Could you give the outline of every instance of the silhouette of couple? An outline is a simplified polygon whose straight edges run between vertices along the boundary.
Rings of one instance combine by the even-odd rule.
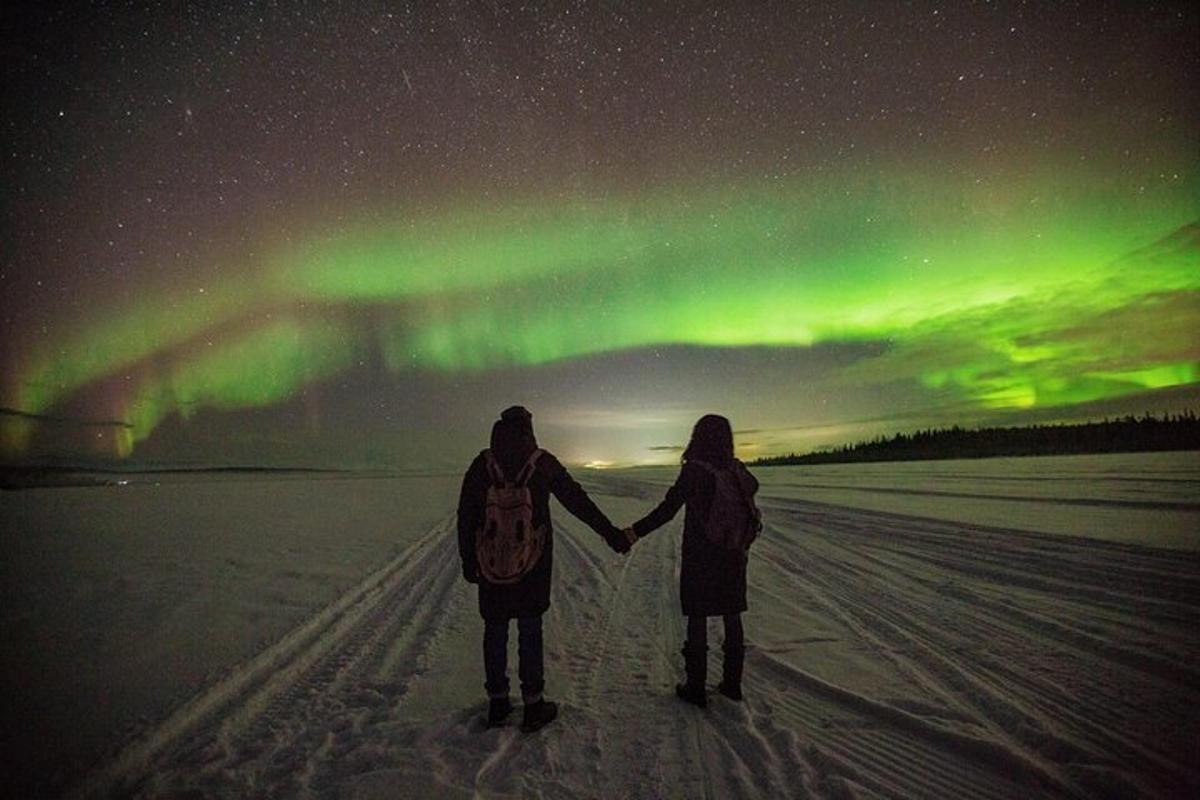
[[[535,731],[557,717],[557,705],[544,698],[542,615],[549,609],[553,543],[548,497],[553,494],[568,511],[592,528],[616,552],[627,553],[636,541],[668,522],[686,505],[680,584],[681,609],[687,618],[687,637],[682,650],[687,680],[675,686],[678,697],[701,708],[706,705],[707,617],[723,616],[725,629],[723,674],[719,692],[740,701],[745,642],[740,614],[746,610],[746,567],[749,544],[759,526],[753,499],[758,483],[735,457],[730,421],[718,415],[704,415],[694,426],[677,479],[654,510],[624,530],[615,526],[552,454],[538,448],[529,411],[519,405],[506,409],[492,428],[490,446],[476,457],[464,475],[458,508],[458,539],[464,579],[478,585],[479,610],[484,622],[483,644],[489,727],[503,724],[513,710],[506,664],[510,620],[517,619],[520,687],[523,701],[523,731]]]

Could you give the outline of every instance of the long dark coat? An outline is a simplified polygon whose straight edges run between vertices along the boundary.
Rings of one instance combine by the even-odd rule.
[[[686,504],[682,549],[680,584],[680,597],[683,614],[687,616],[720,616],[747,611],[746,578],[747,551],[730,550],[707,540],[703,528],[715,491],[715,478],[710,472],[695,464],[685,462],[673,486],[669,488],[663,501],[651,512],[632,526],[640,539],[674,518],[680,507]],[[739,461],[735,467],[744,472],[753,490],[757,490],[758,483]]]
[[[546,527],[546,539],[542,557],[529,573],[517,583],[501,585],[490,583],[480,575],[478,597],[480,613],[485,620],[499,621],[542,614],[549,609],[554,537],[549,508],[549,497],[552,493],[566,509],[606,539],[620,535],[619,531],[600,510],[554,455],[544,450],[528,482],[533,506],[533,525]],[[484,520],[486,509],[486,494],[490,481],[487,472],[485,450],[473,460],[464,477],[460,494],[457,520],[459,551],[465,570],[476,566],[476,534]],[[515,477],[525,459],[506,458],[507,454],[497,453],[497,459],[506,476]]]

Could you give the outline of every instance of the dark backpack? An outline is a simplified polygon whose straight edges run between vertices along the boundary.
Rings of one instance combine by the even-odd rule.
[[[714,492],[708,514],[704,522],[705,537],[711,542],[723,548],[734,550],[743,550],[749,547],[762,529],[761,514],[754,502],[749,475],[740,461],[735,460],[728,468],[719,469],[702,460],[693,459],[689,462],[698,465],[714,476]]]
[[[533,526],[533,507],[531,494],[527,484],[543,451],[539,449],[532,453],[514,480],[509,483],[490,449],[484,452],[490,482],[486,496],[486,509],[483,524],[476,534],[476,552],[480,573],[489,583],[500,584],[515,583],[525,576],[541,558],[545,543],[545,530]]]

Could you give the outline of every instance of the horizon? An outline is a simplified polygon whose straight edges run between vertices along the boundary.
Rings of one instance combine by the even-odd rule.
[[[400,475],[457,474],[462,465],[448,463],[412,466],[395,463],[281,463],[158,461],[139,462],[132,458],[111,458],[63,460],[61,456],[50,456],[39,460],[19,462],[0,461],[0,469],[143,474],[183,472],[285,472],[382,473]],[[1097,426],[1116,424],[1154,422],[1162,424],[1195,423],[1197,411],[1188,407],[1182,411],[1159,416],[1146,411],[1140,416],[1130,413],[1111,418],[1045,422],[1017,425],[997,425],[966,427],[955,424],[942,427],[894,431],[873,437],[820,446],[802,453],[794,451],[748,458],[738,451],[736,439],[743,432],[735,431],[735,456],[752,466],[784,466],[781,460],[852,452],[872,445],[892,443],[901,438],[956,433],[973,433]],[[1190,449],[1150,447],[1146,449],[1059,451],[1018,454],[977,454],[940,456],[937,460],[1114,455],[1153,452],[1171,452]],[[673,458],[635,462],[582,462],[563,459],[565,465],[572,468],[602,470],[674,467],[680,464],[683,445],[655,449],[671,451]],[[868,461],[824,462],[817,463],[862,463],[917,460],[898,455],[893,458],[872,459]],[[8,411],[0,408],[0,416]]]

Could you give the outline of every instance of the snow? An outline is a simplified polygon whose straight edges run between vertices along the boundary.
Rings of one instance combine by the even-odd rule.
[[[621,558],[557,506],[554,603],[546,621],[548,695],[561,703],[561,719],[537,734],[483,729],[481,632],[472,588],[460,579],[453,528],[458,476],[241,475],[132,479],[129,486],[29,490],[1,495],[6,786],[76,797],[793,797],[1182,797],[1200,790],[1199,504],[1200,458],[1167,454],[759,469],[767,528],[751,552],[745,704],[715,695],[704,713],[674,699],[684,625],[676,597],[681,516]],[[655,504],[676,470],[579,471],[578,475],[615,522],[628,523]],[[720,626],[713,620],[709,684],[720,680]]]

